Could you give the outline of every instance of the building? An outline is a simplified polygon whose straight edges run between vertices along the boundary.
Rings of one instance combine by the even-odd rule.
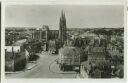
[[[18,41],[17,42],[12,45],[14,46],[6,46],[5,49],[5,71],[17,71],[21,70],[25,68],[29,57],[29,52],[25,49],[23,43],[24,45],[24,41],[22,40]]]
[[[89,71],[91,70],[91,66],[89,62],[90,61],[85,61],[81,63],[80,74],[81,77],[84,78],[89,78]]]
[[[58,41],[59,40],[58,44],[59,46],[58,45],[59,48],[63,46],[65,43],[66,45],[67,39],[67,30],[66,21],[65,14],[62,10],[59,24],[59,30],[49,30],[49,29],[48,25],[43,25],[43,27],[38,29],[39,30],[35,30],[32,34],[32,38],[35,40],[42,41],[42,46],[45,50],[43,51],[48,51],[48,45],[50,40],[57,40]]]
[[[67,28],[66,21],[65,14],[62,10],[61,15],[59,25],[59,38],[61,42],[62,47],[65,43],[67,39]]]
[[[89,61],[94,60],[105,60],[106,56],[105,49],[105,47],[93,47],[89,49],[88,54],[88,60],[91,60]]]
[[[106,58],[105,47],[90,47],[92,48],[88,48],[88,52],[86,51],[88,54],[88,60],[81,63],[81,73],[80,73],[83,78],[107,78],[111,77],[110,73],[111,71],[109,70],[111,70],[110,66],[111,68],[109,61],[106,60]]]
[[[49,31],[49,26],[47,25],[43,25],[42,27],[36,30],[32,33],[32,39],[36,41],[38,42],[36,43],[42,42],[41,45],[41,47],[44,49],[40,49],[46,51],[48,50],[48,44],[50,32]]]
[[[50,32],[49,36],[49,40],[55,40],[59,38],[59,30],[49,30],[49,34]]]
[[[39,30],[35,30],[32,34],[32,38],[38,40],[42,41],[43,40],[48,41],[49,39],[49,26],[45,25],[42,26],[44,27],[37,29]]]
[[[49,53],[54,54],[58,52],[57,50],[56,41],[55,40],[51,40],[49,41],[49,45],[48,49]]]
[[[50,40],[54,40],[58,39],[59,31],[57,30],[49,30],[49,26],[45,25],[42,26],[44,27],[37,29],[39,30],[35,30],[32,35],[33,40],[37,40],[38,42],[42,42],[41,46],[42,45],[41,47],[44,48],[41,50],[45,51],[48,51],[48,45]]]

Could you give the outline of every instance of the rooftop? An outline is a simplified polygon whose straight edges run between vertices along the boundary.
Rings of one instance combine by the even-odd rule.
[[[5,46],[6,52],[12,52],[12,51],[16,53],[18,53],[20,50],[20,46]]]
[[[81,55],[82,54],[82,50],[79,48],[73,47],[69,47],[67,46],[65,47],[61,49],[60,48],[60,52],[58,52],[64,55],[70,55],[68,56],[77,55]]]
[[[93,47],[92,50],[92,52],[104,52],[105,51],[105,47]]]
[[[21,40],[19,40],[13,44],[11,45],[14,46],[20,46],[24,44],[27,40],[25,39]]]

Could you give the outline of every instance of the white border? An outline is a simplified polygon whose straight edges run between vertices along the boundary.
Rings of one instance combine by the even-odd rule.
[[[5,45],[5,36],[4,23],[4,14],[5,16],[4,12],[5,14],[4,9],[5,11],[4,7],[5,8],[1,2],[1,83],[4,83],[3,79],[5,79],[4,72],[5,74],[4,70],[5,70],[4,64],[5,66],[5,61],[4,63],[5,59],[4,55],[5,55],[4,51],[5,47],[4,49]]]
[[[101,2],[103,1],[99,2],[98,2],[94,0],[95,1],[91,0],[30,0],[32,1],[26,0],[6,0],[2,2],[6,5],[121,5],[126,3],[125,0],[116,0],[116,2],[107,1],[107,0],[105,1],[107,2]]]
[[[126,50],[127,43],[126,45],[127,40],[126,40],[127,38],[126,33],[127,35],[126,30],[127,32],[126,21],[126,5],[125,1],[120,3],[103,2],[99,3],[101,2],[95,2],[79,1],[77,0],[72,2],[71,0],[69,1],[54,1],[56,0],[50,1],[51,0],[47,1],[39,1],[41,0],[33,1],[25,1],[22,0],[18,1],[3,1],[1,5],[2,5],[1,10],[2,8],[2,12],[1,16],[2,14],[1,19],[2,17],[1,23],[2,21],[1,25],[2,23],[1,32],[1,59],[2,57],[1,64],[2,64],[1,67],[1,78],[2,76],[1,81],[3,83],[27,83],[25,82],[30,83],[43,83],[41,82],[52,83],[50,82],[55,83],[59,83],[63,82],[70,83],[83,83],[88,82],[92,83],[101,82],[107,83],[105,82],[126,82],[126,73],[124,79],[48,79],[50,78],[46,79],[42,78],[43,79],[39,78],[41,79],[38,78],[34,79],[27,79],[23,78],[19,79],[5,79],[5,74],[4,76],[5,70],[5,66],[4,68],[5,63],[4,60],[5,62],[4,54],[5,54],[4,50],[5,46],[4,47],[5,43],[5,27],[4,23],[5,25],[4,21],[5,22],[4,18],[5,20],[5,6],[8,5],[125,5],[124,8],[124,42],[125,40],[124,45],[125,49],[124,50],[124,56],[125,54],[124,58],[125,60],[124,64],[125,62],[124,66],[124,68],[125,66],[124,71],[127,72],[126,60],[127,56],[126,57],[127,52],[126,54],[127,48]]]

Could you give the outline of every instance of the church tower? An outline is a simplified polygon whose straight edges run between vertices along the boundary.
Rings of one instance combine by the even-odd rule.
[[[67,29],[66,22],[65,13],[62,11],[61,10],[61,15],[59,25],[59,38],[62,45],[64,45],[65,41],[66,43],[67,37]]]

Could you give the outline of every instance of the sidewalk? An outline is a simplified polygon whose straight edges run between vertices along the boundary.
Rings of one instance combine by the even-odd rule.
[[[38,62],[34,61],[29,61],[27,64],[25,69],[24,70],[12,72],[13,71],[9,72],[5,72],[5,74],[15,74],[24,72],[28,70],[30,70],[38,65],[36,63]]]
[[[83,78],[79,73],[78,75],[77,73],[76,78],[80,79],[84,79]]]
[[[38,65],[36,63],[38,62],[34,61],[30,61],[32,62],[28,62],[26,68],[26,70],[30,70]]]

